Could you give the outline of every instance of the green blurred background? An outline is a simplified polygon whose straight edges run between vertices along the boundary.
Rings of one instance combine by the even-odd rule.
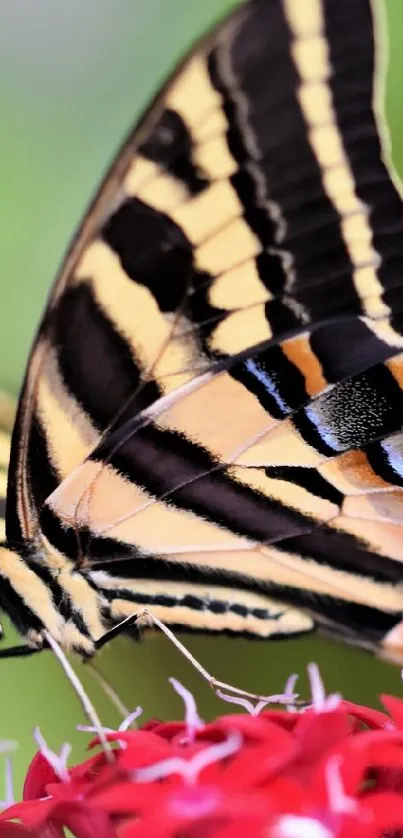
[[[67,244],[97,184],[132,123],[168,73],[197,36],[205,32],[213,22],[235,3],[231,0],[206,0],[202,3],[167,0],[73,0],[63,4],[48,0],[2,0],[0,7],[0,386],[17,394],[29,346],[49,287]],[[208,637],[185,638],[193,653],[220,678],[257,691],[278,692],[292,670],[303,674],[306,663],[314,658],[319,664],[329,690],[340,689],[348,698],[376,705],[378,692],[402,692],[399,670],[365,654],[319,638],[276,644]],[[75,731],[75,724],[84,721],[80,707],[57,663],[48,652],[25,660],[0,662],[0,738],[16,739],[20,744],[15,763],[17,793],[33,750],[32,729],[37,724],[52,747],[58,747],[65,740],[73,742],[75,760],[82,758],[88,737]],[[181,704],[166,681],[174,674],[195,692],[201,714],[206,718],[224,707],[162,636],[150,635],[139,645],[126,640],[116,641],[99,656],[98,665],[130,709],[141,703],[145,716],[182,716]],[[394,163],[403,174],[403,110],[402,103],[403,49],[403,0],[384,0],[389,34],[390,56],[385,108],[392,134]],[[79,662],[75,664],[106,726],[118,724],[118,714],[85,668]],[[8,642],[17,640],[6,623]],[[2,792],[2,768],[0,762],[0,800]]]

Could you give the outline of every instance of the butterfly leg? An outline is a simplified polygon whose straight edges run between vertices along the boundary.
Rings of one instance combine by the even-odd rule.
[[[32,647],[27,644],[22,644],[20,645],[0,650],[0,658],[4,659],[14,657],[26,657],[43,651],[49,647],[45,646],[38,648]]]
[[[97,651],[117,636],[134,626],[138,628],[140,622],[145,621],[159,628],[170,641],[189,662],[209,685],[218,697],[225,697],[223,693],[246,699],[251,699],[257,702],[270,702],[293,704],[298,697],[295,693],[286,691],[285,695],[267,696],[258,694],[247,691],[222,681],[213,676],[192,654],[187,648],[176,636],[169,627],[147,608],[143,608],[123,620],[105,634],[96,642],[95,647]]]

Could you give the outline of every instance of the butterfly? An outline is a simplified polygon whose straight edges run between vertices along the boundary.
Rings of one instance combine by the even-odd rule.
[[[107,632],[144,606],[171,627],[272,639],[298,635],[320,628],[352,643],[399,658],[403,651],[402,523],[403,517],[403,206],[387,156],[387,143],[379,109],[375,12],[369,0],[250,0],[237,7],[184,61],[125,143],[83,221],[54,284],[29,359],[13,431],[7,489],[5,539],[0,549],[0,606],[20,631],[24,644],[1,654],[27,654],[45,647],[48,634],[65,649],[91,656]]]

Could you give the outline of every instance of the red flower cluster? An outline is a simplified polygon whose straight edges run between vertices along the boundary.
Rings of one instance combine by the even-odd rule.
[[[382,700],[387,714],[344,701],[337,695],[326,697],[316,670],[312,667],[313,703],[303,709],[262,710],[236,698],[251,714],[225,715],[206,725],[199,719],[192,696],[175,682],[174,686],[185,700],[186,722],[150,722],[137,730],[127,730],[136,713],[117,731],[104,731],[113,750],[100,752],[83,763],[67,769],[68,749],[65,745],[59,757],[50,750],[37,732],[39,749],[27,772],[23,802],[9,806],[0,817],[0,838],[61,838],[66,827],[78,838],[243,838],[384,838],[403,838],[403,701],[386,695]],[[99,737],[90,744],[99,744]],[[289,700],[289,690],[283,700]]]

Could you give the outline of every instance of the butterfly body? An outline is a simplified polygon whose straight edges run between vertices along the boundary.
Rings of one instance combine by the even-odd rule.
[[[403,219],[401,197],[387,165],[375,101],[374,13],[368,0],[343,2],[346,25],[340,26],[340,0],[253,0],[239,7],[184,63],[125,145],[90,210],[57,278],[30,358],[13,434],[6,513],[6,542],[0,553],[0,603],[32,646],[42,645],[44,628],[66,648],[90,655],[104,632],[144,606],[175,627],[269,638],[295,635],[321,627],[367,648],[402,647],[403,375],[402,331]]]

